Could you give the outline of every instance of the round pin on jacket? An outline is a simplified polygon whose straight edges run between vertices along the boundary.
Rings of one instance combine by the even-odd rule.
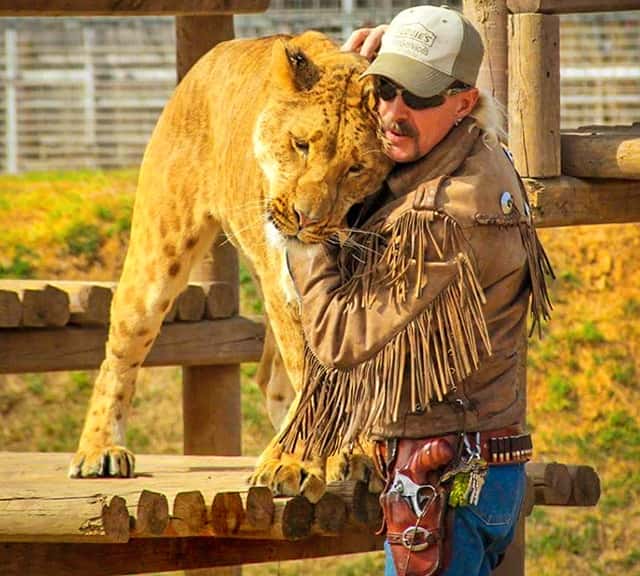
[[[502,211],[504,215],[508,215],[512,213],[513,209],[513,199],[511,193],[504,191],[500,198],[500,203]]]

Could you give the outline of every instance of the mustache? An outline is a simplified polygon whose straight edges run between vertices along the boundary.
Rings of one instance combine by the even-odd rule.
[[[385,131],[388,130],[400,135],[410,137],[414,137],[417,135],[416,131],[410,123],[400,120],[402,121],[392,121],[383,123],[383,128]]]

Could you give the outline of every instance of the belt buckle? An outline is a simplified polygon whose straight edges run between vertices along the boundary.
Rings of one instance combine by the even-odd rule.
[[[431,544],[429,541],[431,533],[428,529],[418,526],[410,526],[403,531],[401,538],[402,545],[409,550],[418,552],[427,549]],[[419,534],[421,536],[425,539],[422,543],[416,544],[415,541]]]

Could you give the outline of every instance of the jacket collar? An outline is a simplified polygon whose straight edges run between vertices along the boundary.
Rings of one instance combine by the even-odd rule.
[[[419,183],[441,176],[448,176],[452,174],[460,167],[471,151],[481,132],[474,119],[467,117],[459,125],[454,127],[441,142],[436,145],[429,153],[422,158],[412,163],[397,165],[386,181],[394,197],[398,198],[413,190]]]

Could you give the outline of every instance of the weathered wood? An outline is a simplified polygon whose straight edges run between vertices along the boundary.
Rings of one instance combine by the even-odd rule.
[[[512,13],[535,13],[558,14],[564,14],[608,11],[606,12],[635,10],[640,9],[639,0],[609,0],[605,2],[601,0],[507,0],[507,6]]]
[[[21,280],[1,280],[2,290],[13,291],[18,295],[22,308],[22,325],[27,327],[64,326],[68,321],[70,316],[69,297],[64,291],[47,282],[37,282]]]
[[[116,282],[101,282],[42,280],[0,280],[0,327],[15,327],[19,325],[22,313],[19,290],[42,291],[50,286],[66,293],[69,300],[69,324],[108,326],[112,297],[117,286]],[[190,322],[203,319],[214,319],[228,318],[239,312],[235,296],[237,292],[228,282],[191,282],[175,300],[170,312],[166,315],[164,323],[172,322],[176,319]],[[47,295],[43,295],[37,309],[45,308]],[[37,327],[48,321],[39,313]],[[54,300],[55,305],[60,308],[60,302]]]
[[[212,527],[216,535],[230,535],[236,533],[239,529],[245,517],[244,505],[241,497],[238,492],[219,492],[214,497],[211,507],[211,521]]]
[[[634,131],[630,130],[622,131],[602,130],[596,129],[589,131],[581,130],[561,133],[562,158],[562,173],[565,175],[584,178],[607,178],[640,179],[640,126]]]
[[[510,18],[509,78],[509,146],[514,156],[516,167],[523,177],[553,177],[561,174],[560,139],[560,68],[559,45],[559,17],[542,14],[518,14]]]
[[[272,493],[267,487],[261,486],[250,487],[245,500],[245,517],[249,525],[253,526],[258,531],[263,531],[268,529],[273,522],[275,507]]]
[[[108,576],[234,565],[339,555],[360,552],[368,552],[382,549],[384,537],[350,531],[335,537],[314,537],[298,542],[257,540],[250,546],[243,540],[219,538],[179,538],[135,539],[126,544],[92,544],[80,545],[66,544],[0,543],[0,564],[3,568],[3,576],[24,576],[28,574],[45,574],[49,576],[69,576],[87,574],[94,576]]]
[[[272,530],[277,533],[281,532],[285,539],[290,540],[297,540],[305,538],[310,535],[314,512],[314,507],[307,499],[301,496],[296,496],[286,500],[284,506],[278,506],[278,499],[275,500],[276,505]]]
[[[269,0],[187,0],[183,1],[165,0],[30,0],[26,1],[0,0],[0,16],[114,16],[172,15],[181,14],[227,14],[261,12],[267,9],[269,5]]]
[[[237,290],[234,288],[232,283],[226,282],[213,282],[203,285],[206,293],[206,299],[205,318],[212,320],[223,318],[227,318],[238,313],[238,300],[236,296]]]
[[[330,492],[326,492],[315,505],[314,512],[314,532],[327,535],[332,535],[340,533],[344,529],[347,519],[348,514],[346,502],[336,494]]]
[[[171,520],[171,525],[177,534],[181,536],[197,535],[203,531],[207,520],[207,511],[205,501],[201,492],[197,490],[182,492],[176,495],[173,505],[173,510]]]
[[[171,536],[176,537],[233,535],[237,538],[278,540],[299,539],[316,534],[373,532],[380,527],[380,510],[377,495],[368,493],[365,483],[343,482],[329,484],[326,495],[314,506],[303,497],[273,499],[265,488],[249,488],[245,481],[256,459],[250,458],[157,456],[141,455],[137,457],[138,477],[130,479],[98,479],[83,481],[64,477],[71,454],[38,454],[0,453],[0,541],[121,541]],[[593,469],[579,466],[569,467],[555,463],[529,463],[527,467],[528,487],[523,513],[528,514],[533,504],[558,505],[594,505],[599,495],[599,483]],[[203,491],[213,496],[210,519],[207,515]],[[253,511],[249,514],[249,491],[254,499]],[[171,519],[168,513],[170,502],[173,510]]]
[[[525,516],[529,516],[533,510],[535,503],[535,488],[533,478],[527,474],[526,479],[526,485],[525,494],[522,506],[522,511]]]
[[[202,455],[214,453],[220,455],[236,455],[241,453],[241,405],[239,371],[239,366],[230,364],[215,366],[193,366],[185,367],[183,373],[184,450],[186,454],[195,454]]]
[[[191,284],[176,298],[176,320],[192,322],[197,321],[202,319],[205,313],[206,295],[202,286]]]
[[[173,323],[164,325],[145,362],[145,366],[195,365],[216,365],[258,361],[260,357],[265,328],[257,322],[240,317],[228,319],[190,323]],[[107,332],[105,328],[68,326],[60,329],[45,328],[35,329],[10,329],[0,330],[0,373],[13,373],[97,369],[103,359]]]
[[[506,109],[508,102],[508,10],[506,6],[506,0],[463,0],[463,12],[480,33],[485,48],[485,52],[478,79],[478,87],[490,93]]]
[[[116,284],[112,282],[88,282],[72,281],[46,280],[0,280],[0,290],[12,286],[27,290],[46,290],[50,286],[65,293],[68,299],[69,317],[69,323],[84,325],[100,325],[104,326],[108,324],[111,301]],[[57,296],[57,305],[62,309],[64,305],[64,297]]]
[[[15,290],[4,289],[0,287],[0,328],[16,327],[20,325],[22,317],[22,306],[18,292]]]
[[[640,188],[636,180],[597,179],[591,180],[564,177],[544,179],[524,179],[524,184],[529,196],[535,221],[538,227],[556,227],[576,225],[640,222]]]
[[[62,497],[52,494],[42,485],[42,492],[27,491],[13,497],[3,494],[0,498],[0,541],[31,541],[35,539],[40,541],[93,542],[99,541],[116,542],[125,542],[129,540],[129,515],[123,499],[117,496],[111,498],[101,494],[91,494]]]
[[[169,523],[169,507],[167,497],[163,494],[145,489],[142,491],[138,500],[135,522],[135,533],[138,535],[160,535],[164,533]]]
[[[572,491],[567,505],[576,506],[594,506],[598,503],[601,492],[600,479],[596,472],[592,467],[584,465],[567,466],[572,483]]]
[[[569,501],[572,490],[572,484],[568,469],[564,464],[556,463],[550,463],[530,462],[526,464],[527,476],[532,477],[535,494],[535,503],[545,505],[566,505]]]

